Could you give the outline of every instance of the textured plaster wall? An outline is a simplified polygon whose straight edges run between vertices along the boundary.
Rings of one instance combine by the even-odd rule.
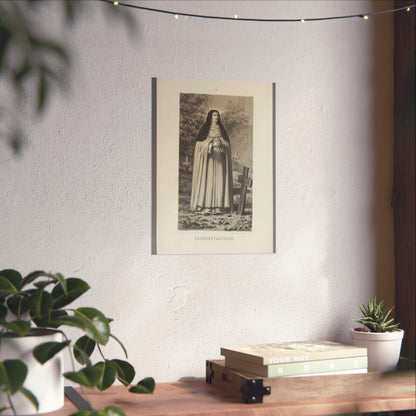
[[[139,26],[136,34],[131,33],[121,24],[108,19],[102,9],[111,6],[97,2],[86,2],[85,12],[71,29],[65,30],[51,1],[45,12],[46,28],[65,40],[74,57],[70,89],[55,94],[43,119],[33,117],[24,127],[31,137],[21,157],[15,157],[2,141],[0,145],[0,267],[15,267],[25,273],[40,268],[86,279],[93,288],[78,305],[94,305],[114,319],[113,332],[124,341],[139,376],[154,376],[158,382],[203,376],[205,358],[217,358],[222,345],[324,338],[349,342],[350,318],[357,316],[357,301],[378,292],[391,305],[394,299],[393,221],[390,206],[392,187],[392,67],[393,15],[381,15],[367,21],[359,19],[309,23],[253,23],[201,20],[130,11]],[[276,255],[213,255],[151,256],[151,77],[276,82]],[[341,15],[392,8],[391,1],[228,1],[149,1],[135,3],[193,13],[288,18]],[[122,353],[114,343],[105,350],[110,358]]]

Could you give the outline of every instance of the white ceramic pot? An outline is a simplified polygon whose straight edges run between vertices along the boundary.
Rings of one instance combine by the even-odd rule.
[[[30,401],[24,395],[19,392],[15,393],[12,397],[13,404],[16,410],[18,415],[30,415],[54,411],[62,407],[64,403],[64,383],[62,374],[63,370],[63,355],[61,351],[46,363],[42,365],[33,357],[32,352],[33,348],[41,343],[53,341],[62,342],[62,334],[55,331],[44,331],[35,331],[29,335],[22,337],[2,338],[0,349],[0,362],[9,359],[20,359],[27,365],[28,371],[26,379],[23,385],[35,395],[39,403],[39,408],[38,413]],[[8,400],[5,393],[0,393],[0,403],[3,405],[8,405]],[[8,409],[1,415],[13,415],[12,409]]]
[[[394,370],[399,360],[402,341],[404,334],[404,330],[396,330],[388,332],[379,333],[362,331],[354,329],[351,329],[352,342],[356,346],[367,348],[368,356],[368,371],[386,372]]]

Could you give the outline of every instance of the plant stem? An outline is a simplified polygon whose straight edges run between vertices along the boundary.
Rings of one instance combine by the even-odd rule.
[[[20,296],[18,309],[18,313],[17,317],[19,321],[20,320],[21,314],[21,309],[22,299]]]
[[[17,413],[15,408],[11,399],[11,397],[9,393],[7,393],[7,395],[9,403],[14,415],[17,416]]]
[[[106,361],[106,359],[101,349],[99,344],[97,342],[97,347],[100,354],[104,361]]]
[[[75,366],[75,362],[73,356],[71,352],[71,345],[69,344],[68,346],[69,350],[69,354],[73,371],[75,372],[76,371]],[[94,409],[87,395],[83,386],[81,384],[80,387],[82,393],[89,405],[91,409]],[[68,341],[69,340],[65,333],[62,331],[58,331],[62,334],[66,341]]]

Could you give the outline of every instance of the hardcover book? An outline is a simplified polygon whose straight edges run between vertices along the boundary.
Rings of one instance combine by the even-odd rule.
[[[261,365],[230,357],[225,358],[225,366],[232,369],[249,373],[264,377],[281,377],[314,374],[314,375],[327,373],[344,372],[348,373],[353,370],[367,370],[367,355],[364,356],[340,358],[329,360],[318,360],[298,362],[293,362],[281,364]]]
[[[260,365],[265,365],[291,363],[319,360],[330,360],[340,358],[367,356],[367,349],[365,348],[328,341],[308,342],[302,341],[300,342],[276,343],[268,344],[246,345],[221,348],[221,354],[226,358],[233,358]]]
[[[358,369],[339,371],[330,372],[318,373],[314,373],[300,374],[288,376],[284,377],[291,378],[301,377],[316,376],[334,376],[341,375],[362,374],[367,374],[368,372],[367,368],[362,368],[364,369]]]

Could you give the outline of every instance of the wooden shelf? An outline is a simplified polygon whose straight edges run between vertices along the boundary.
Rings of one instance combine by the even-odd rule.
[[[281,379],[271,388],[276,390],[276,394],[271,395],[262,404],[245,404],[235,395],[220,386],[210,385],[203,380],[169,383],[157,383],[155,393],[151,395],[130,394],[124,386],[114,386],[103,392],[93,391],[89,393],[89,399],[96,409],[112,404],[121,407],[127,416],[266,416],[325,415],[343,413],[374,412],[415,409],[415,371],[406,371],[387,376],[378,374],[356,375],[336,384],[330,383],[332,376],[291,378]],[[66,416],[78,410],[70,401],[66,400],[64,408],[49,415],[54,416]]]

